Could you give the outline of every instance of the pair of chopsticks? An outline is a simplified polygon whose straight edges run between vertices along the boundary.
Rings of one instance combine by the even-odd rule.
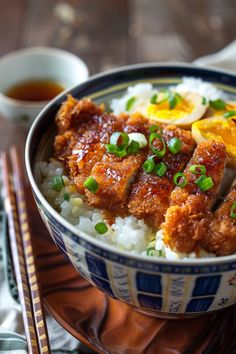
[[[26,200],[23,181],[24,175],[22,164],[19,154],[16,147],[11,147],[9,153],[8,157],[6,152],[0,153],[0,165],[2,173],[2,189],[3,197],[8,223],[10,244],[20,300],[26,337],[27,340],[29,353],[37,354],[38,353],[51,353],[49,343],[46,323],[44,315],[42,299],[39,288],[38,278],[35,266],[35,260],[32,247],[31,238],[26,205]]]

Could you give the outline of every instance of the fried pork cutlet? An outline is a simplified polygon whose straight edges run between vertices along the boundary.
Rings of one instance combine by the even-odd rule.
[[[88,133],[89,135],[96,130],[98,122],[94,121],[94,117],[103,115],[103,108],[95,105],[91,100],[87,99],[83,99],[79,101],[69,95],[66,101],[62,105],[57,114],[55,120],[58,129],[58,133],[54,140],[55,157],[66,165],[67,159],[75,145],[83,134]],[[91,132],[88,131],[91,129]]]
[[[208,225],[210,209],[220,185],[224,171],[226,159],[225,145],[219,142],[213,140],[209,140],[198,145],[184,172],[187,182],[183,188],[179,187],[175,187],[170,198],[170,206],[167,210],[162,228],[164,235],[164,242],[173,250],[183,253],[189,253],[194,250],[199,240],[202,240],[204,236],[208,233]],[[204,165],[206,169],[206,175],[212,178],[214,186],[206,191],[202,191],[195,182],[200,176],[189,171],[190,166],[195,165]]]
[[[122,131],[125,121],[124,117],[121,119],[111,114],[105,114],[100,106],[98,107],[88,99],[84,99],[79,102],[70,96],[67,101],[63,104],[56,117],[56,123],[58,127],[59,133],[56,137],[54,144],[56,156],[59,160],[63,162],[67,169],[71,179],[75,184],[80,193],[84,193],[84,188],[83,184],[85,180],[89,175],[94,165],[101,160],[106,150],[104,144],[109,142],[110,135],[115,131]]]
[[[153,173],[149,174],[142,170],[138,175],[135,183],[131,187],[131,191],[128,206],[129,212],[138,218],[142,218],[155,229],[159,227],[164,218],[164,215],[169,205],[169,197],[174,187],[173,178],[176,172],[182,171],[192,155],[195,145],[192,135],[189,131],[186,131],[175,126],[168,126],[163,129],[163,137],[165,142],[168,143],[173,138],[178,138],[182,144],[180,152],[174,156],[168,148],[166,153],[162,160],[162,161],[167,167],[167,172],[162,178]],[[148,155],[151,156],[152,152]]]
[[[209,224],[209,228],[207,233],[202,235],[200,242],[201,246],[206,250],[220,256],[232,254],[236,252],[236,218],[232,217],[231,213],[235,213],[236,208],[235,210],[234,206],[236,201],[236,181],[235,181],[230,192],[225,200],[220,207],[215,213],[211,215]]]
[[[129,193],[130,187],[135,180],[137,174],[142,165],[145,160],[149,150],[147,146],[146,148],[140,149],[137,153],[125,156],[126,157],[121,158],[106,152],[103,156],[100,162],[96,163],[92,169],[90,175],[99,185],[98,191],[94,194],[87,190],[84,191],[87,197],[88,204],[95,207],[109,210],[113,214],[124,214],[127,210],[127,200]],[[141,118],[137,115],[130,118],[123,116],[120,117],[128,119],[122,130],[127,133],[134,132],[138,132],[147,135],[149,134],[149,126],[144,118],[140,119]]]
[[[100,162],[96,163],[91,172],[91,177],[96,180],[99,186],[98,190],[95,195],[87,190],[85,192],[88,203],[93,206],[104,209],[108,209],[110,212],[123,214],[126,209],[127,203],[127,199],[129,192],[129,188],[134,180],[137,173],[140,167],[144,161],[146,155],[142,152],[137,154],[128,156],[118,161],[114,158],[107,161]]]

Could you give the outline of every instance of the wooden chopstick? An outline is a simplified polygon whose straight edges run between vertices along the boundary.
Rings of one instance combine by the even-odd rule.
[[[42,300],[38,284],[38,279],[35,266],[35,261],[32,247],[30,230],[28,220],[23,180],[23,168],[16,147],[10,148],[10,157],[12,168],[11,170],[6,153],[1,154],[1,160],[3,176],[3,184],[5,196],[5,207],[8,219],[9,227],[10,244],[13,258],[13,261],[20,298],[24,324],[29,352],[32,353],[51,353],[49,343],[47,329],[44,314]]]

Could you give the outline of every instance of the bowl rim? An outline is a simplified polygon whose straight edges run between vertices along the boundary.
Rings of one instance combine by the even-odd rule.
[[[231,263],[236,261],[236,254],[226,256],[222,256],[198,258],[172,259],[174,260],[160,258],[148,257],[141,254],[131,253],[126,250],[122,250],[93,237],[86,233],[78,229],[61,216],[51,205],[44,196],[40,190],[36,182],[32,171],[30,159],[30,147],[34,133],[41,119],[48,110],[58,101],[64,96],[74,90],[79,88],[82,84],[90,83],[95,80],[104,78],[112,74],[125,72],[131,70],[155,67],[176,68],[200,69],[202,71],[229,75],[236,78],[234,71],[208,67],[199,67],[193,64],[182,62],[151,62],[149,63],[142,63],[122,66],[99,73],[91,76],[84,83],[76,85],[74,87],[62,92],[46,105],[36,118],[31,127],[27,137],[25,148],[25,161],[27,174],[30,182],[31,187],[36,196],[47,211],[60,224],[61,224],[71,232],[82,238],[85,241],[92,244],[97,247],[125,258],[133,259],[139,262],[175,266],[199,266],[214,265],[219,265],[223,263]]]

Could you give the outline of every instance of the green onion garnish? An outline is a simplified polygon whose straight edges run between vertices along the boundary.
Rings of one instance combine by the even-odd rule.
[[[110,144],[114,144],[113,145],[125,147],[128,146],[129,141],[129,137],[128,134],[127,134],[123,132],[116,132],[112,134],[110,138]]]
[[[157,94],[155,94],[151,97],[150,102],[150,103],[155,104],[157,101]]]
[[[206,167],[203,165],[193,164],[195,165],[190,166],[189,171],[194,174],[198,174],[205,175],[206,171]]]
[[[70,194],[69,193],[65,193],[64,196],[64,200],[69,201],[70,199]]]
[[[225,119],[226,118],[230,118],[236,116],[236,110],[232,110],[230,111],[229,111],[225,113],[224,114]]]
[[[172,154],[176,154],[180,151],[182,146],[182,142],[177,138],[172,138],[168,143],[169,150],[170,150]]]
[[[210,102],[209,101],[211,107],[216,110],[222,110],[226,108],[226,104],[223,100],[219,99],[212,101],[211,99]]]
[[[107,152],[115,155],[119,157],[123,157],[127,155],[127,153],[126,149],[122,146],[117,146],[113,144],[105,144],[105,145]]]
[[[205,97],[202,97],[202,105],[206,105],[207,101]]]
[[[63,176],[53,176],[52,179],[52,189],[59,192],[60,191],[61,191],[64,186],[64,181],[62,177]]]
[[[149,141],[149,145],[153,153],[159,157],[160,158],[161,158],[165,155],[166,151],[166,146],[165,142],[163,138],[159,133],[154,132],[150,134]],[[163,146],[162,150],[160,150],[154,147],[153,142],[153,141],[157,139],[161,142]]]
[[[170,96],[170,91],[167,89],[161,89],[160,92],[164,93],[163,98],[159,101],[156,102],[156,104],[160,104],[166,101]]]
[[[148,247],[146,250],[146,254],[149,256],[153,256],[156,255],[156,251],[155,247]]]
[[[182,188],[186,186],[187,182],[186,176],[183,173],[179,172],[178,174],[177,172],[174,176],[173,180],[175,184],[176,185]]]
[[[143,167],[142,165],[144,171],[148,173],[152,172],[154,169],[156,165],[155,166],[154,157],[152,156],[147,159],[149,160],[147,160],[143,163]]]
[[[175,93],[171,92],[168,100],[170,110],[174,109],[178,102],[177,95]]]
[[[156,165],[154,169],[156,174],[160,177],[164,176],[167,170],[167,166],[162,162],[161,162],[157,165]]]
[[[101,222],[100,222],[95,225],[95,229],[99,234],[103,234],[107,232],[108,230],[108,228],[105,223]]]
[[[236,217],[236,201],[234,202],[233,203],[230,210],[230,217],[235,219]]]
[[[159,132],[157,133],[162,134],[162,128],[156,125],[151,125],[149,129],[151,133],[155,132]]]
[[[140,148],[140,144],[136,141],[132,140],[131,141],[127,149],[127,153],[130,154],[134,154],[138,152]]]
[[[211,177],[207,177],[206,175],[201,175],[195,182],[195,184],[199,187],[201,191],[206,191],[213,187],[214,185],[214,183]]]
[[[136,100],[136,98],[135,97],[131,97],[126,103],[126,111],[130,111],[130,110],[134,104]]]
[[[91,193],[96,193],[99,187],[99,185],[95,179],[94,179],[90,176],[88,177],[87,178],[83,184],[84,187],[88,189]]]

